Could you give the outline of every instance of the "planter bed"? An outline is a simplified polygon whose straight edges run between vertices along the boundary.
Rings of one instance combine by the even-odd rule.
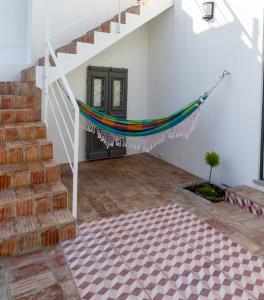
[[[204,198],[213,203],[218,203],[224,201],[225,201],[225,195],[226,191],[215,185],[210,184],[211,187],[214,187],[215,190],[219,196],[215,196],[211,197],[201,193],[200,192],[199,190],[203,187],[209,186],[208,185],[208,183],[198,183],[200,184],[196,184],[186,187],[185,188],[185,189],[199,196]]]

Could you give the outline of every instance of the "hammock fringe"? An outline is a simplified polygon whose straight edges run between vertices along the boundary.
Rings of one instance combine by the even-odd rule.
[[[140,137],[126,137],[116,134],[112,133],[101,128],[93,123],[82,115],[80,117],[80,127],[84,130],[93,134],[97,134],[98,139],[105,144],[107,148],[116,146],[121,147],[125,147],[137,151],[150,152],[152,149],[161,144],[168,139],[173,139],[181,137],[188,139],[190,135],[194,129],[196,125],[200,111],[200,107],[198,110],[194,112],[191,116],[179,124],[165,131],[148,136]]]

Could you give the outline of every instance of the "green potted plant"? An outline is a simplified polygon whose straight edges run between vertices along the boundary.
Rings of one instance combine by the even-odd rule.
[[[210,168],[209,178],[208,183],[211,184],[211,180],[212,172],[213,168],[214,168],[220,165],[220,157],[217,152],[211,151],[213,152],[207,152],[205,156],[205,161],[206,163]]]
[[[209,177],[207,182],[193,184],[192,186],[186,187],[186,189],[208,200],[213,203],[218,203],[222,201],[224,201],[225,195],[225,190],[211,183],[213,167],[214,168],[220,165],[220,158],[219,154],[213,151],[211,152],[207,152],[205,155],[204,160],[206,164],[210,167]]]
[[[208,197],[219,197],[219,194],[215,186],[211,184],[212,172],[213,168],[214,168],[220,165],[220,157],[217,152],[211,151],[213,152],[207,152],[205,156],[205,161],[206,163],[210,168],[208,183],[200,187],[198,191],[201,194]]]

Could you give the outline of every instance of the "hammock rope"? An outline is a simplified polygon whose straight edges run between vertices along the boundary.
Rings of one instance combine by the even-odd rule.
[[[143,150],[144,152],[148,152],[158,145],[164,142],[166,138],[171,139],[182,137],[188,138],[195,127],[201,106],[227,75],[231,75],[228,71],[224,71],[212,88],[206,92],[196,100],[193,101],[181,109],[170,115],[157,119],[135,120],[126,120],[113,117],[98,111],[94,108],[77,99],[76,100],[80,108],[81,128],[89,132],[97,135],[98,139],[104,143],[108,147],[114,147],[114,146],[131,148],[137,150]],[[62,86],[61,86],[67,97],[69,97]]]

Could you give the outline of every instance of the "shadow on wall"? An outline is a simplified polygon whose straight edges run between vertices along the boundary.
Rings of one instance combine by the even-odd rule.
[[[237,3],[231,1],[239,12],[237,15],[226,0],[216,2],[216,20],[212,23],[208,23],[202,20],[201,1],[175,1],[174,15],[170,10],[156,22],[151,23],[150,30],[155,39],[150,38],[150,49],[156,49],[152,52],[161,57],[160,61],[151,60],[150,73],[150,95],[149,116],[154,117],[158,114],[166,114],[174,111],[193,98],[202,94],[205,88],[210,87],[218,74],[227,69],[232,72],[232,77],[224,82],[214,93],[202,109],[201,116],[196,128],[188,142],[180,139],[168,142],[158,147],[152,153],[156,155],[162,153],[165,160],[202,177],[206,177],[207,170],[203,163],[204,153],[209,150],[217,150],[223,159],[215,178],[216,183],[224,182],[231,185],[244,183],[252,185],[252,180],[258,178],[259,166],[261,110],[262,57],[260,44],[262,40],[261,33],[261,19],[255,18],[251,10],[254,3]],[[174,24],[171,39],[163,38],[165,27],[162,23],[170,24],[172,17]],[[159,47],[167,52],[159,51],[154,47]],[[170,17],[170,22],[165,18]],[[159,40],[159,45],[154,40]],[[163,99],[162,104],[158,99]],[[182,98],[181,102],[175,102]],[[154,70],[159,70],[158,74]],[[159,81],[159,85],[155,84]],[[186,102],[182,102],[184,98]]]

